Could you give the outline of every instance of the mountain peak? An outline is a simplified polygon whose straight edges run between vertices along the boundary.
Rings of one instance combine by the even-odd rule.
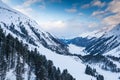
[[[120,31],[120,22],[118,25],[114,27],[111,31]]]
[[[120,24],[117,25],[110,30],[107,34],[108,35],[113,35],[119,37],[120,37]]]

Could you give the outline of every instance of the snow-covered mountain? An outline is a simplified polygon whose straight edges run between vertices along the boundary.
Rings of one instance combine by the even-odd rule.
[[[33,20],[32,20],[19,12],[12,9],[5,5],[3,5],[5,4],[1,2],[0,5],[0,24],[3,29],[7,30],[6,33],[10,32],[10,33],[15,35],[16,38],[16,36],[20,38],[18,39],[24,40],[29,43],[37,47],[39,47],[39,44],[41,44],[45,47],[52,50],[53,51],[55,51],[59,53],[60,54],[68,54],[68,51],[65,45],[64,45],[55,39],[50,33],[46,32],[39,28],[41,27]]]
[[[44,77],[43,80],[59,80],[58,77],[61,80],[74,80],[73,77],[77,80],[119,80],[120,76],[119,75],[120,71],[119,58],[120,60],[119,53],[120,49],[118,45],[119,44],[119,40],[118,35],[119,31],[117,32],[116,33],[117,27],[116,30],[111,30],[112,34],[114,33],[116,35],[110,35],[106,33],[100,37],[94,38],[93,37],[76,39],[75,38],[77,44],[81,39],[85,39],[84,44],[80,42],[79,45],[83,45],[81,47],[77,47],[72,44],[68,45],[69,44],[65,44],[60,40],[54,36],[49,33],[44,31],[40,27],[35,21],[21,13],[11,8],[5,4],[0,0],[0,33],[3,30],[4,35],[0,34],[0,52],[2,56],[0,56],[1,61],[0,62],[0,80],[39,80],[39,77]],[[91,55],[96,51],[97,51],[96,55]],[[102,55],[97,54],[101,52],[102,53],[106,53]],[[47,60],[45,58],[44,56],[40,56],[41,54],[46,56]],[[114,76],[107,76],[109,75],[116,75]],[[65,70],[64,69],[68,69],[68,72]],[[46,61],[50,59],[52,61]],[[11,37],[13,35],[14,39]],[[55,68],[59,67],[59,69]],[[88,41],[88,43],[85,42]],[[116,55],[113,54],[116,53]],[[3,47],[6,46],[5,48]],[[79,51],[80,48],[80,53]],[[90,53],[92,54],[87,54]],[[60,69],[61,71],[58,70]],[[40,73],[43,72],[45,73]]]
[[[119,75],[118,75],[120,72],[120,24],[116,25],[115,27],[110,30],[105,30],[93,33],[92,32],[92,37],[91,35],[73,38],[74,39],[60,39],[64,44],[68,44],[69,45],[69,49],[73,49],[69,51],[73,52],[77,55],[82,59],[83,63],[88,65],[95,69],[96,69],[97,72],[104,75],[105,80],[107,80],[109,77],[109,80],[119,80]],[[71,48],[71,46],[72,44],[73,45],[72,47],[74,48]],[[111,75],[112,76],[112,77],[111,77],[107,75]],[[112,75],[117,75],[115,76],[114,77]]]
[[[99,38],[93,39],[94,41],[95,42],[89,45],[85,48],[85,51],[87,51],[87,53],[96,54],[102,54],[108,52],[113,49],[119,46],[120,46],[120,39],[119,41],[120,37],[120,32],[119,34],[120,30],[119,31],[120,27],[120,24],[118,24],[118,25],[114,27],[114,28],[100,36]]]
[[[79,47],[85,47],[84,51],[88,54],[88,53],[93,54],[101,54],[106,53],[115,48],[119,46],[120,46],[120,24],[118,24],[118,25],[114,27],[114,28],[110,30],[106,29],[107,30],[94,31],[91,35],[89,34],[81,37],[77,37],[72,39],[60,39],[60,41],[67,45],[68,43],[68,45],[71,44],[75,45]]]

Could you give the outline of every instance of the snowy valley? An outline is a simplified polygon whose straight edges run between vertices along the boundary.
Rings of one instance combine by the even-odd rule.
[[[68,40],[64,39],[60,39],[54,36],[48,32],[45,32],[35,21],[23,14],[11,8],[5,4],[0,0],[0,53],[0,80],[120,80],[120,40],[119,42],[120,36],[120,26],[119,24],[114,28],[108,32],[106,32],[102,35],[99,37],[76,37],[78,38]]]

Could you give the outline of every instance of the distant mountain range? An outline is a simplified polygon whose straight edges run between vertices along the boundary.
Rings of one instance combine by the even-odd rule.
[[[72,44],[80,47],[85,47],[85,50],[83,50],[87,53],[94,54],[98,53],[96,54],[102,54],[108,52],[113,49],[120,46],[120,39],[119,41],[120,37],[120,32],[119,34],[120,30],[120,24],[118,24],[118,25],[109,31],[100,32],[105,34],[101,34],[101,37],[99,34],[99,37],[95,35],[97,35],[97,33],[94,33],[92,36],[92,38],[90,35],[83,37],[78,37],[71,39],[58,39],[66,45]]]

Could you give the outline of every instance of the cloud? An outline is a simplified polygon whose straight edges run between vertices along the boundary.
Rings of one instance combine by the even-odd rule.
[[[72,8],[66,9],[64,10],[69,13],[74,13],[78,11],[77,9],[77,5],[79,4],[72,4]]]
[[[102,24],[105,24],[111,28],[112,28],[119,24],[120,22],[120,13],[118,14],[112,15],[104,18],[102,22],[104,23]]]
[[[83,24],[82,23],[78,23],[77,21],[73,19],[68,19],[70,20],[64,20],[66,21],[60,20],[56,20],[52,21],[54,20],[50,21],[49,21],[45,23],[41,24],[41,26],[44,30],[48,31],[53,34],[54,34],[59,37],[64,37],[62,36],[68,37],[72,37],[76,35],[80,35],[78,34],[82,31],[79,30],[82,30],[82,26]]]
[[[43,2],[43,0],[28,0],[24,2],[23,4],[24,5],[22,6],[29,7],[33,4],[39,2]]]
[[[21,4],[22,5],[18,5],[14,7],[13,8],[17,10],[30,17],[33,18],[32,12],[33,13],[34,13],[34,9],[32,9],[31,5],[32,5],[39,2],[41,3],[38,7],[41,9],[45,9],[46,8],[44,0],[26,0],[26,1]]]
[[[103,19],[103,23],[109,25],[111,27],[113,27],[120,23],[120,1],[118,0],[112,0],[114,1],[110,2],[106,10],[106,12],[109,12],[114,13],[112,15],[108,16]]]
[[[56,2],[61,3],[63,1],[61,0],[50,0],[50,2]]]
[[[11,1],[9,0],[2,0],[3,2],[8,3]]]
[[[107,4],[104,2],[99,1],[101,0],[94,0],[91,4],[92,6],[96,6],[101,7],[105,6]]]
[[[30,6],[36,2],[38,1],[36,0],[26,0],[23,4],[15,6],[14,9],[15,9],[30,17],[31,17],[31,14],[29,13],[33,12],[33,10]]]
[[[101,15],[105,13],[105,11],[94,11],[92,14],[92,16],[97,16]]]
[[[44,5],[40,5],[40,7],[39,5],[40,9],[45,9],[47,7]]]
[[[73,13],[77,12],[77,9],[75,8],[71,8],[69,9],[65,9],[66,12]]]
[[[13,8],[19,11],[28,16],[31,17],[31,14],[29,13],[33,12],[33,9],[29,7],[20,6],[17,6]]]
[[[106,3],[104,2],[99,1],[101,0],[95,0],[91,1],[91,3],[82,5],[81,8],[85,9],[86,8],[98,6],[96,7],[102,7],[106,5]]]
[[[57,20],[52,21],[54,20],[50,21],[40,24],[42,25],[44,29],[49,30],[51,30],[52,28],[52,30],[56,28],[58,29],[62,28],[66,26],[66,23],[65,22],[61,20],[59,20],[55,21]]]
[[[90,7],[90,4],[85,4],[80,7],[83,9],[85,9]]]
[[[83,16],[84,15],[81,11],[80,13],[79,11],[78,16]]]
[[[97,23],[87,22],[79,19],[81,18],[77,16],[78,17],[74,17],[74,18],[63,21],[64,20],[53,20],[40,24],[43,29],[59,37],[63,37],[61,38],[65,37],[69,38],[77,36],[80,34],[86,32],[84,31],[89,31],[96,30],[94,29],[98,26]]]
[[[43,3],[40,5],[39,4],[40,9],[46,9],[46,5],[45,2],[41,2]]]
[[[104,10],[95,11],[92,13],[92,17],[93,16],[100,18],[101,18],[101,24],[105,26],[105,27],[109,27],[111,29],[116,26],[116,25],[120,23],[120,6],[119,8],[120,4],[120,1],[118,0],[115,0],[111,1],[111,2],[106,5],[108,5],[106,9]]]
[[[94,22],[90,22],[88,26],[89,28],[93,28],[98,26],[98,23]]]
[[[113,13],[120,13],[120,0],[113,0],[109,5],[107,9],[107,11],[109,11]]]

